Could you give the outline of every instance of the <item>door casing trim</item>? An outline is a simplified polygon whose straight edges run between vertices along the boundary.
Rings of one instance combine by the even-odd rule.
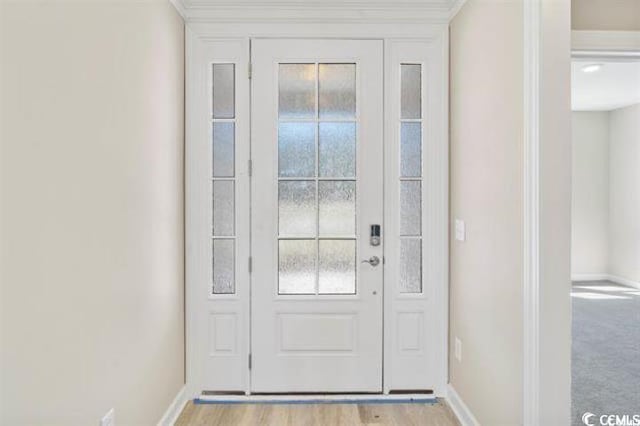
[[[429,43],[438,50],[438,57],[434,58],[442,74],[441,83],[442,96],[437,101],[441,117],[437,132],[444,149],[442,187],[443,194],[448,199],[449,184],[448,177],[448,42],[448,23],[424,23],[420,24],[397,22],[389,22],[374,24],[365,20],[360,23],[277,23],[253,23],[249,22],[229,23],[216,23],[190,22],[185,25],[186,61],[186,155],[185,167],[186,195],[186,273],[185,306],[186,374],[187,396],[196,398],[200,393],[197,376],[201,373],[195,365],[197,344],[194,340],[198,334],[195,330],[200,327],[194,317],[194,313],[198,270],[204,264],[192,261],[192,242],[196,240],[201,229],[195,227],[194,215],[197,208],[189,199],[190,188],[198,178],[192,172],[194,162],[198,160],[189,148],[194,145],[198,127],[194,115],[197,109],[192,102],[199,89],[194,53],[200,45],[230,41],[241,43],[246,46],[247,72],[249,56],[249,41],[254,38],[383,39],[385,43],[385,70],[389,44],[393,42],[418,42]],[[449,301],[448,258],[449,213],[447,201],[440,212],[442,232],[439,253],[433,263],[438,270],[438,278],[433,292],[438,345],[434,350],[434,363],[437,367],[436,378],[433,391],[436,397],[446,397],[448,378],[448,323]],[[389,74],[385,72],[385,87],[389,86]],[[241,391],[249,392],[248,386]],[[388,119],[385,112],[385,127]],[[391,389],[385,388],[385,393]]]

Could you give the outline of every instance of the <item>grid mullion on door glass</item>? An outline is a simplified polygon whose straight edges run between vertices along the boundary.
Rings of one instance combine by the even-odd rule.
[[[278,169],[279,207],[278,249],[279,267],[279,294],[351,294],[355,290],[339,288],[340,280],[322,280],[323,265],[344,267],[345,262],[331,263],[333,259],[322,255],[328,253],[338,253],[349,244],[355,245],[354,237],[332,234],[328,239],[322,224],[327,218],[323,217],[323,189],[335,182],[352,182],[355,188],[355,174],[324,176],[321,168],[325,154],[321,150],[321,134],[324,123],[336,122],[340,126],[353,126],[355,117],[333,116],[329,113],[326,118],[321,118],[321,69],[324,74],[336,74],[329,64],[309,64],[280,64],[279,81]],[[330,94],[324,94],[327,105],[336,105]],[[313,278],[304,272],[304,268],[313,268]],[[338,249],[327,251],[330,244],[337,245]],[[305,76],[313,76],[313,81],[304,81]],[[327,169],[331,171],[341,170],[335,166]],[[340,64],[342,68],[349,68],[349,64]],[[327,281],[334,285],[322,286]],[[340,232],[339,228],[333,228],[333,232]],[[344,69],[338,70],[337,74],[344,73]],[[313,101],[308,95],[313,92]],[[351,264],[355,264],[355,254]],[[292,279],[297,275],[299,280]]]
[[[236,183],[235,174],[235,133],[236,127],[235,104],[235,64],[225,63],[211,65],[212,76],[211,113],[212,177],[212,271],[213,281],[211,289],[212,294],[235,294],[236,241],[235,206]]]
[[[422,212],[423,202],[422,198],[423,184],[422,170],[423,164],[422,128],[423,124],[422,97],[422,64],[400,64],[400,99],[399,136],[400,140],[399,155],[400,160],[399,177],[400,210],[399,261],[399,288],[401,293],[422,293]]]

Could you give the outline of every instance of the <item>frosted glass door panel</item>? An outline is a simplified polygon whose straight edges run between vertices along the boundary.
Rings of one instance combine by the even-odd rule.
[[[355,236],[355,182],[351,181],[319,181],[319,232],[321,236]]]
[[[421,65],[417,64],[401,64],[401,119],[421,119]]]
[[[309,236],[316,236],[316,224],[317,212],[316,195],[316,181],[280,181],[279,186],[279,231],[280,235],[291,236],[296,236],[300,235]]]
[[[233,236],[235,231],[234,226],[234,214],[235,210],[234,201],[234,181],[226,180],[217,180],[213,182],[213,236]]]
[[[316,149],[315,140],[315,123],[287,122],[282,122],[279,124],[278,145],[279,177],[310,177],[315,176]]]
[[[401,136],[400,140],[401,148],[401,177],[420,177],[422,173],[422,147],[421,140],[422,136],[421,131],[422,126],[420,122],[403,122],[401,125]]]
[[[320,118],[325,119],[354,119],[356,110],[356,69],[355,64],[319,64],[319,100]]]
[[[315,118],[316,114],[316,64],[279,64],[279,119],[294,119]]]
[[[235,170],[236,149],[235,76],[235,64],[227,63],[211,64],[212,101],[211,106],[211,145],[212,161],[211,165],[212,209],[212,249],[213,281],[211,289],[212,294],[228,294],[235,293],[235,239],[236,235],[235,222],[236,208],[235,191],[236,187]]]
[[[279,294],[315,294],[316,290],[316,273],[317,245],[315,240],[280,240],[278,253],[279,259]]]
[[[399,154],[400,162],[400,204],[399,208],[400,224],[400,243],[399,262],[400,278],[398,283],[400,292],[405,293],[420,293],[422,289],[422,224],[423,157],[422,82],[422,64],[400,64],[401,83],[400,98],[400,150]]]
[[[326,63],[300,64],[278,64],[278,184],[279,294],[354,294],[356,286],[356,155],[357,133],[356,108],[356,65],[352,63]],[[296,242],[290,238],[300,238]]]
[[[320,162],[319,167],[320,176],[325,177],[355,177],[356,163],[355,159],[356,155],[356,126],[355,122],[321,122],[319,125],[319,158]]]
[[[407,292],[412,293],[421,292],[422,282],[422,271],[421,262],[422,256],[421,239],[410,239],[406,238],[401,240],[400,249],[400,287],[402,292]]]
[[[356,247],[355,240],[320,240],[319,245],[319,294],[354,294],[356,290],[356,278],[355,274],[356,258]]]
[[[213,108],[213,118],[218,119],[229,119],[235,117],[235,64],[213,64],[212,68],[213,80]]]
[[[213,293],[220,294],[235,293],[235,281],[234,277],[235,263],[235,258],[234,254],[235,248],[235,241],[232,239],[215,239],[213,242]]]

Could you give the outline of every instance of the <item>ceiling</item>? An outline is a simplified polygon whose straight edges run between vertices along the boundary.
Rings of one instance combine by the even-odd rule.
[[[572,64],[572,111],[607,111],[635,104],[640,102],[640,60],[615,62],[597,61],[582,59],[573,59]],[[586,73],[581,70],[585,65],[602,64],[602,68],[596,72]]]

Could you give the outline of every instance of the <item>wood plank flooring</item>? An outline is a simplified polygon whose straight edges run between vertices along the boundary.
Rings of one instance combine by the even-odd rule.
[[[448,406],[442,400],[435,404],[260,404],[194,404],[190,400],[175,424],[177,426],[298,426],[370,425],[383,426],[389,425],[398,426],[459,426],[458,422]]]

